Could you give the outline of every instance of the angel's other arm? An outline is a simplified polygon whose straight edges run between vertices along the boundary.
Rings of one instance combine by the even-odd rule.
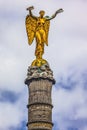
[[[29,11],[29,15],[35,19],[37,19],[37,17],[33,15],[31,10],[35,9],[33,8],[35,7],[31,6],[26,9]]]
[[[63,9],[60,9],[56,11],[51,17],[47,17],[46,20],[50,20],[54,19],[57,15],[58,14],[64,11]]]

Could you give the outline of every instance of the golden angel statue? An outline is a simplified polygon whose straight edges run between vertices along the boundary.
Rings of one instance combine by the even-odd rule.
[[[33,15],[32,12],[32,10],[35,8],[33,6],[29,7],[26,9],[29,11],[29,15],[26,16],[26,20],[25,22],[26,26],[26,30],[28,38],[28,42],[30,46],[31,45],[35,37],[36,43],[36,48],[35,53],[36,59],[32,62],[32,66],[40,66],[38,67],[42,66],[42,65],[47,63],[47,61],[42,58],[42,56],[44,53],[44,45],[45,43],[48,47],[48,36],[50,24],[50,20],[51,20],[56,17],[57,14],[63,12],[63,9],[60,9],[55,12],[51,17],[47,16],[44,17],[45,13],[46,12],[42,10],[39,12],[40,16],[38,17]]]

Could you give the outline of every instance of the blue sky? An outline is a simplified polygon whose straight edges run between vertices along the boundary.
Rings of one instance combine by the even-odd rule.
[[[31,63],[35,57],[34,55],[35,47],[35,42],[30,46],[28,45],[26,32],[25,27],[25,18],[27,14],[26,8],[32,5],[36,8],[33,11],[34,14],[38,16],[38,12],[42,9],[46,11],[46,15],[51,16],[57,9],[62,8],[64,9],[64,12],[58,15],[55,19],[51,21],[49,36],[49,46],[45,47],[45,51],[44,58],[49,62],[50,66],[54,73],[54,77],[57,85],[53,86],[52,95],[52,99],[54,107],[53,110],[53,121],[54,125],[53,130],[87,130],[87,16],[86,18],[87,12],[87,0],[67,0],[63,1],[59,0],[50,0],[45,2],[44,0],[25,0],[27,1],[21,0],[16,0],[14,1],[10,0],[4,1],[6,0],[0,0],[0,59],[0,130],[26,130],[27,114],[27,108],[26,108],[28,97],[28,90],[26,85],[25,87],[24,81],[26,77],[28,67]]]

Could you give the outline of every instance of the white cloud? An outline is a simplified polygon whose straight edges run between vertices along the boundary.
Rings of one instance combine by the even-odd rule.
[[[35,57],[34,58],[35,43],[34,43],[30,46],[28,46],[27,41],[27,37],[25,29],[25,17],[27,13],[25,8],[32,5],[36,6],[33,12],[37,16],[40,9],[44,9],[46,11],[46,15],[52,16],[51,15],[59,8],[63,8],[65,12],[61,14],[54,19],[56,20],[51,21],[51,24],[49,36],[49,46],[45,47],[45,51],[44,58],[46,58],[50,64],[51,67],[54,73],[54,76],[58,82],[57,78],[63,75],[65,81],[64,83],[68,82],[66,80],[68,76],[74,75],[72,80],[74,80],[78,82],[78,86],[74,90],[70,92],[63,89],[58,89],[58,91],[55,87],[53,90],[53,99],[55,108],[54,109],[54,120],[59,122],[58,124],[62,130],[63,130],[63,128],[62,123],[66,128],[68,125],[66,121],[64,125],[64,122],[63,117],[67,117],[74,119],[82,118],[86,118],[87,116],[86,111],[87,107],[85,103],[86,97],[86,93],[83,89],[83,80],[81,83],[82,77],[78,77],[83,71],[87,70],[87,16],[86,18],[87,10],[87,2],[85,1],[80,0],[62,1],[58,1],[54,0],[46,1],[45,5],[44,0],[38,1],[40,0],[26,0],[28,1],[20,0],[16,0],[14,1],[10,0],[4,1],[6,0],[1,0],[0,3],[0,59],[0,88],[3,89],[19,92],[23,91],[24,86],[24,80],[26,76],[28,65],[30,65],[32,61]],[[23,114],[19,107],[21,105],[15,104],[17,105],[5,104],[1,103],[0,108],[0,114],[1,114],[0,118],[2,118],[2,121],[6,122],[6,126],[3,125],[5,128],[11,125],[11,124],[15,126],[16,125],[21,121],[22,114]],[[9,111],[10,110],[13,114],[14,112],[14,118],[12,121],[8,120],[6,121],[9,117],[12,118],[12,116]],[[4,113],[3,106],[5,110],[5,114],[7,113],[6,117],[3,117],[3,111]],[[18,102],[22,102],[20,98]],[[75,114],[74,112],[73,110],[75,110]],[[20,107],[23,108],[23,106]]]
[[[27,107],[26,109],[27,99],[26,101],[27,97],[25,91],[26,93],[25,89],[20,95],[20,97],[17,102],[13,103],[4,102],[0,102],[0,130],[9,130],[10,127],[16,127],[20,126],[21,122],[25,120],[26,122],[27,118]]]
[[[3,127],[8,128],[11,124],[12,126],[18,125],[20,122],[19,122],[20,120],[19,120],[19,117],[21,119],[21,118],[24,118],[21,116],[21,112],[19,111],[19,109],[17,109],[17,106],[14,105],[8,104],[5,103],[5,104],[2,104],[0,103],[1,108],[0,108],[0,117],[2,118],[0,119],[0,129],[3,129]],[[5,108],[4,110],[3,108]],[[5,124],[3,125],[3,124]],[[6,125],[4,126],[4,125]],[[11,120],[10,119],[11,119]]]
[[[18,126],[23,119],[23,117],[24,119],[23,114],[21,110],[20,111],[17,104],[12,105],[9,103],[10,104],[4,103],[0,103],[0,128],[1,130],[5,129],[6,130],[6,128]]]
[[[63,82],[65,86],[68,86],[69,84],[69,80],[66,79],[70,78],[70,80],[74,82],[75,80],[76,84],[74,84],[74,86],[71,84],[70,88],[62,88],[62,85],[61,84],[57,84],[56,87],[53,87],[53,94],[52,92],[53,98],[53,106],[54,104],[53,113],[53,121],[57,123],[57,127],[61,130],[67,130],[67,128],[71,127],[78,128],[78,130],[80,130],[80,128],[81,125],[82,130],[83,128],[84,130],[84,126],[85,128],[87,124],[85,122],[83,125],[83,122],[79,120],[86,120],[87,120],[87,92],[85,88],[83,87],[85,86],[84,82],[86,79],[85,80],[81,73],[78,72],[68,77],[66,76],[68,75],[64,76],[63,77],[62,84]],[[80,125],[80,126],[78,125],[75,123],[80,121]],[[59,81],[57,82],[60,82],[60,78]]]

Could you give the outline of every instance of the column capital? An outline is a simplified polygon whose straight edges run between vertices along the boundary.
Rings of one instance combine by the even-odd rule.
[[[34,80],[39,80],[43,79],[44,80],[48,80],[52,82],[52,84],[55,84],[55,79],[53,77],[53,72],[50,68],[49,64],[45,64],[39,67],[35,66],[30,66],[28,67],[27,78],[25,80],[25,84],[29,85],[31,81],[32,82]]]

